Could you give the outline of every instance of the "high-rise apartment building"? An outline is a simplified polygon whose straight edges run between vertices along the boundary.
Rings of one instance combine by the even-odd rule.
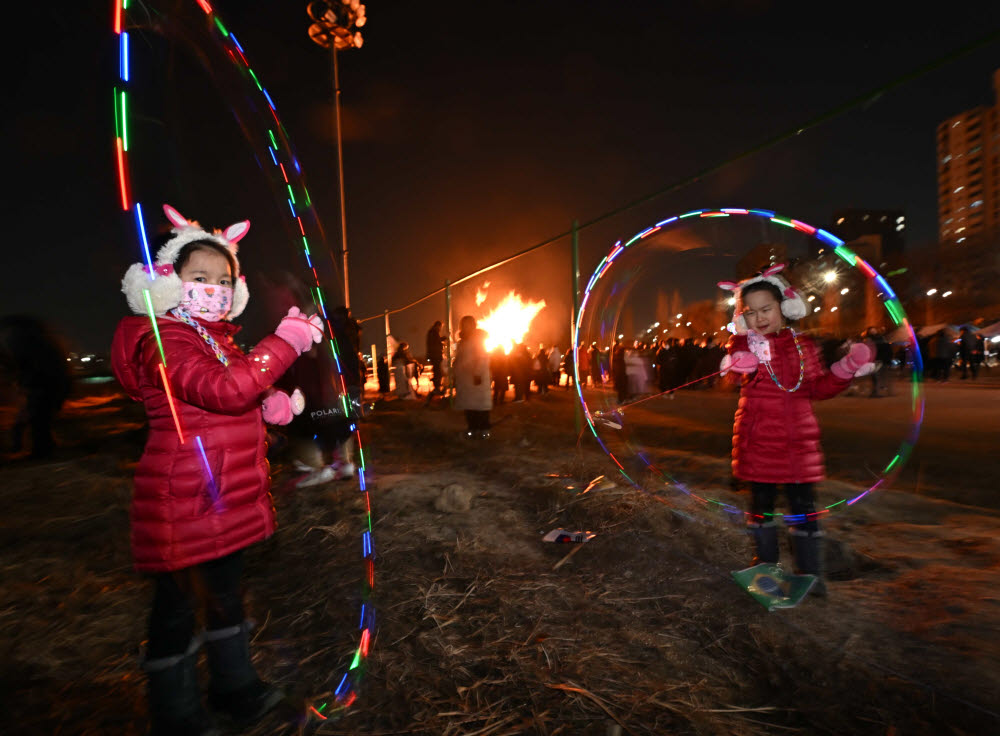
[[[972,236],[1000,230],[1000,68],[994,72],[994,105],[980,106],[947,119],[937,126],[938,204],[939,237],[942,243],[960,243]]]

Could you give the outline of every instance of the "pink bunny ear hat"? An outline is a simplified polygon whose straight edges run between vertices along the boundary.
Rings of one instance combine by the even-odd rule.
[[[243,312],[248,302],[249,294],[244,277],[239,273],[238,248],[237,244],[249,230],[250,221],[243,221],[229,226],[223,231],[207,232],[195,221],[189,221],[170,205],[164,204],[163,208],[167,218],[174,226],[171,231],[174,235],[157,252],[152,274],[145,263],[134,263],[127,271],[122,281],[122,291],[126,296],[129,307],[136,314],[148,314],[144,292],[148,291],[155,315],[161,316],[178,306],[183,296],[183,287],[181,279],[174,271],[173,264],[183,247],[189,243],[201,240],[212,241],[227,249],[236,265],[233,306],[226,318],[233,319]]]
[[[747,326],[742,311],[741,291],[747,286],[754,283],[765,281],[777,287],[783,296],[780,306],[782,314],[788,319],[795,320],[805,317],[807,313],[806,305],[800,294],[783,278],[777,275],[785,268],[785,264],[779,264],[770,267],[758,275],[737,283],[725,281],[717,283],[719,287],[725,290],[735,292],[735,304],[733,325],[737,334],[746,334]]]

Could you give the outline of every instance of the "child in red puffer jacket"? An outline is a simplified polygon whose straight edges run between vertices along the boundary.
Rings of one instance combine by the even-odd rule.
[[[249,295],[237,261],[237,242],[248,232],[248,221],[209,233],[168,206],[163,209],[174,226],[169,240],[159,249],[153,269],[134,263],[121,283],[130,307],[138,316],[124,318],[116,330],[112,347],[112,371],[131,397],[144,403],[149,421],[149,437],[136,471],[131,514],[132,550],[136,569],[152,577],[154,590],[145,662],[153,734],[218,734],[202,704],[196,669],[197,650],[205,643],[211,674],[209,704],[240,721],[254,720],[278,704],[282,691],[260,680],[251,663],[240,582],[244,548],[271,535],[276,525],[270,497],[264,422],[284,424],[304,409],[300,391],[289,395],[271,387],[301,353],[323,338],[319,317],[306,318],[294,306],[272,334],[245,355],[232,340],[238,328],[228,321],[243,312]],[[203,614],[206,632],[195,636],[197,613]]]
[[[797,572],[818,576],[812,592],[825,596],[819,526],[816,517],[814,484],[824,478],[824,463],[820,441],[820,429],[810,402],[834,397],[849,386],[851,379],[874,371],[874,350],[866,343],[853,344],[848,354],[827,371],[812,340],[797,334],[786,322],[804,317],[807,311],[800,295],[779,275],[784,265],[775,266],[742,283],[722,282],[720,287],[738,292],[735,324],[737,333],[729,342],[721,366],[723,374],[730,372],[743,376],[734,425],[732,465],[735,478],[750,482],[752,501],[747,523],[755,544],[754,564],[778,562],[779,549],[774,510],[778,485],[783,487],[791,512],[784,517],[790,529]]]

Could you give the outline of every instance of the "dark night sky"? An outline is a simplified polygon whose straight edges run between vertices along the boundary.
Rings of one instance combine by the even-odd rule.
[[[948,22],[940,3],[921,15],[912,4],[816,5],[805,16],[802,4],[724,0],[684,4],[660,2],[425,3],[372,1],[364,47],[340,56],[352,307],[359,318],[403,305],[467,273],[568,229],[573,218],[584,222],[680,180],[1000,29],[1000,7],[996,2],[963,4],[963,21]],[[117,281],[138,255],[117,207],[110,90],[116,69],[109,2],[38,6],[47,35],[18,64],[10,81],[15,94],[5,124],[18,194],[8,200],[7,283],[0,293],[0,314],[29,311],[45,318],[77,349],[103,352],[126,306]],[[934,133],[939,120],[993,99],[992,73],[1000,64],[1000,42],[994,42],[908,82],[874,101],[723,170],[582,232],[581,271],[587,275],[612,242],[674,213],[697,207],[763,207],[826,227],[833,210],[844,207],[905,209],[910,246],[933,240],[936,225]],[[320,216],[333,234],[338,230],[328,55],[308,40],[305,2],[215,2],[270,93],[296,146]],[[245,216],[257,222],[259,206],[242,181],[247,170],[222,157],[196,203],[188,190],[176,204],[188,215],[218,227]],[[562,243],[492,275],[495,285],[516,283],[525,296],[565,302],[569,281],[568,248]],[[428,324],[443,311],[443,297],[393,319],[394,333],[418,343]],[[221,106],[195,112],[204,121],[204,140],[242,135]],[[269,233],[253,227],[242,248],[245,270],[252,272],[254,237]],[[369,323],[365,343],[380,341],[378,323]],[[464,310],[470,292],[459,289],[456,309]]]

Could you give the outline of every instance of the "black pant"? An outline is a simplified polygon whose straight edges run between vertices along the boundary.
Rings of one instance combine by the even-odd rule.
[[[811,533],[820,530],[815,515],[815,503],[813,483],[784,483],[783,487],[788,501],[789,513],[785,518],[786,524]],[[772,520],[775,506],[778,484],[769,483],[751,482],[751,491],[752,497],[751,506],[752,522],[764,523]]]
[[[44,457],[50,455],[55,447],[52,431],[52,423],[63,402],[62,398],[56,394],[45,389],[27,389],[26,394],[25,405],[17,414],[11,432],[13,452],[22,451],[24,434],[29,428],[32,443],[31,455],[35,457]]]
[[[241,624],[245,619],[240,581],[244,564],[242,551],[238,551],[224,557],[177,571],[153,574],[155,589],[148,627],[148,642],[147,657],[151,660],[182,654],[188,649],[194,635],[196,623],[196,610],[204,611],[205,625],[208,630],[221,629]]]
[[[478,410],[465,410],[465,415],[469,431],[490,430],[490,413],[488,410],[484,411]]]
[[[429,358],[432,364],[432,379],[433,393],[436,395],[441,393],[441,388],[443,377],[442,365],[443,359],[439,357]]]

